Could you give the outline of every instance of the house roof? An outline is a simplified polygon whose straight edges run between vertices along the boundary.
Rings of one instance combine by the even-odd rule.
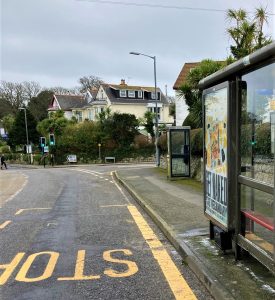
[[[74,108],[81,108],[88,104],[83,96],[75,95],[54,95],[59,104],[61,109],[64,110],[70,110]]]
[[[137,91],[141,90],[147,92],[154,92],[155,88],[154,87],[134,86],[130,86],[126,84],[114,85],[116,84],[102,84],[102,86],[108,98],[111,102],[112,103],[133,104],[144,104],[150,102],[156,102],[154,101],[156,100],[147,98],[143,99],[139,98],[119,97],[116,97],[114,90],[133,90]],[[168,102],[166,98],[162,92],[158,87],[156,91],[161,93],[161,98],[160,103],[168,104]]]
[[[190,70],[196,67],[201,63],[199,62],[194,62],[190,63],[186,63],[184,64],[182,69],[177,78],[176,82],[174,84],[173,88],[174,90],[178,90],[185,82],[187,78],[188,73],[189,75]]]

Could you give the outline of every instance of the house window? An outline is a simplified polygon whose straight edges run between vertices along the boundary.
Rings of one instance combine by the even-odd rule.
[[[126,91],[127,90],[120,90],[120,97],[126,97],[127,96]]]
[[[156,108],[154,107],[150,107],[149,110],[151,113],[156,114]],[[160,120],[160,109],[158,106],[157,111],[158,120]]]
[[[93,110],[89,110],[88,116],[89,120],[94,120],[94,111]]]
[[[131,98],[135,98],[135,91],[130,91],[129,89],[128,93],[128,97]]]
[[[138,98],[143,98],[143,93],[140,89],[138,92]]]
[[[75,113],[76,119],[77,117],[78,122],[82,122],[82,112],[80,111],[76,111]]]
[[[155,96],[155,92],[151,92],[151,99],[156,99]]]

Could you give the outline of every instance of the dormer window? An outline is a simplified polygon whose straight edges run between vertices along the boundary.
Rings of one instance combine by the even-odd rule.
[[[151,99],[156,99],[155,94],[155,92],[151,92]],[[157,100],[159,100],[159,92],[157,92]]]
[[[131,98],[135,98],[135,91],[129,90],[128,93],[128,97]]]
[[[127,95],[126,90],[120,90],[120,97],[126,97]]]
[[[138,98],[143,98],[143,93],[140,89],[138,92]]]

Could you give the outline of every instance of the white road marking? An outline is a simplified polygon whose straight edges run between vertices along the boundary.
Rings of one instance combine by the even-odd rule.
[[[131,204],[131,203],[128,198],[125,194],[121,187],[117,184],[115,180],[113,179],[113,182],[121,193],[127,202],[127,203]],[[113,178],[114,178],[113,175],[114,172],[111,172],[112,179]]]

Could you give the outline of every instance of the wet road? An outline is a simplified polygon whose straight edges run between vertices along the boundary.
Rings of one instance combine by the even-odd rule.
[[[13,184],[13,191],[5,194],[1,193],[0,225],[0,299],[167,299],[210,299],[209,295],[186,266],[181,266],[181,259],[165,238],[137,206],[128,194],[120,188],[111,175],[112,166],[89,166],[69,168],[8,170],[0,174],[0,186],[4,192],[4,182],[7,182],[7,176],[19,178],[18,182]]]

